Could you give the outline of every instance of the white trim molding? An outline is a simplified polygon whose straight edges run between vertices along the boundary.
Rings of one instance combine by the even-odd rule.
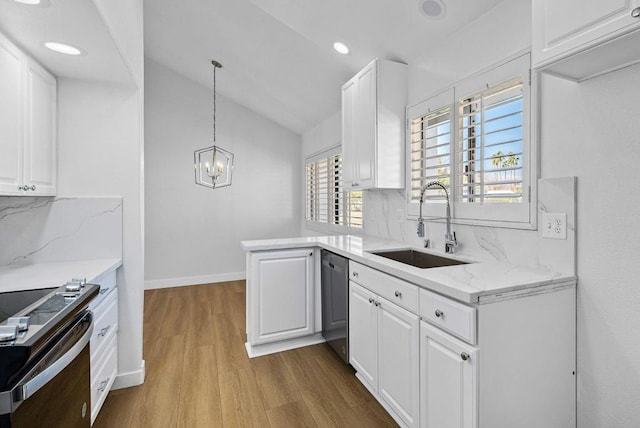
[[[135,386],[140,385],[144,383],[146,370],[145,369],[145,360],[142,360],[141,365],[139,369],[131,372],[121,373],[118,374],[112,385],[111,390],[121,389]]]
[[[145,290],[177,287],[202,284],[214,283],[231,281],[246,280],[246,272],[230,272],[232,273],[215,274],[203,275],[186,277],[148,280],[145,281]]]

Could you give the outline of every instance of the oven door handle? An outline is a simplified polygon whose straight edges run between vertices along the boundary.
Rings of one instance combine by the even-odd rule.
[[[88,313],[83,317],[61,338],[60,342],[64,343],[72,338],[76,326],[86,321],[87,315],[89,316],[89,326],[78,341],[66,352],[47,368],[25,383],[22,382],[31,375],[28,375],[20,381],[14,390],[14,401],[24,401],[33,395],[66,368],[82,351],[89,342],[93,331],[93,320],[90,312],[86,312]],[[51,356],[55,355],[57,350],[54,347],[44,358],[45,360]]]

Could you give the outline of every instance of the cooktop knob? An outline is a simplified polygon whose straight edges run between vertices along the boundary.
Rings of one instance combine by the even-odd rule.
[[[26,317],[9,317],[6,323],[8,325],[16,325],[18,329],[18,331],[24,331],[28,330],[30,322],[30,317],[26,316]]]
[[[65,291],[70,292],[77,292],[81,290],[82,286],[83,285],[79,282],[72,281],[65,283]]]
[[[18,330],[18,326],[16,325],[0,325],[0,342],[3,342],[15,340],[17,338]]]

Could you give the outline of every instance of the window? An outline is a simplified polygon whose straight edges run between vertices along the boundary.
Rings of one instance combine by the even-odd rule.
[[[531,171],[535,170],[529,134],[530,110],[529,53],[511,60],[491,70],[460,82],[451,89],[408,109],[409,126],[410,168],[408,213],[415,216],[422,186],[431,181],[439,181],[447,187],[452,200],[453,216],[457,222],[531,228]],[[425,192],[425,204],[444,201],[444,191],[437,189]],[[444,211],[437,205],[425,209],[429,216],[441,216]]]
[[[459,133],[457,150],[458,154],[457,168],[458,182],[456,194],[463,203],[521,203],[523,195],[522,159],[523,155],[523,83],[520,77],[497,86],[458,100]]]
[[[305,217],[307,221],[358,228],[362,228],[362,191],[344,191],[342,185],[342,157],[337,148],[306,160],[306,184]]]

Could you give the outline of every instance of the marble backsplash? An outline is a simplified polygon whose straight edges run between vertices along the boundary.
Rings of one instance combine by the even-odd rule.
[[[537,209],[538,219],[543,212],[567,213],[567,240],[558,240],[542,238],[541,227],[536,230],[527,230],[454,224],[452,228],[455,232],[460,245],[456,250],[457,255],[481,261],[498,260],[563,273],[576,274],[576,177],[539,179],[538,184],[538,198]],[[424,246],[424,240],[416,235],[417,221],[410,219],[398,222],[396,212],[400,209],[406,212],[405,190],[371,190],[364,193],[364,234],[405,242],[408,246],[417,247]],[[434,222],[426,221],[425,226],[425,236],[430,239],[430,248],[437,250],[444,250],[445,222]]]
[[[64,198],[42,197],[0,197],[0,267],[37,263],[71,261],[122,257],[122,198]]]

